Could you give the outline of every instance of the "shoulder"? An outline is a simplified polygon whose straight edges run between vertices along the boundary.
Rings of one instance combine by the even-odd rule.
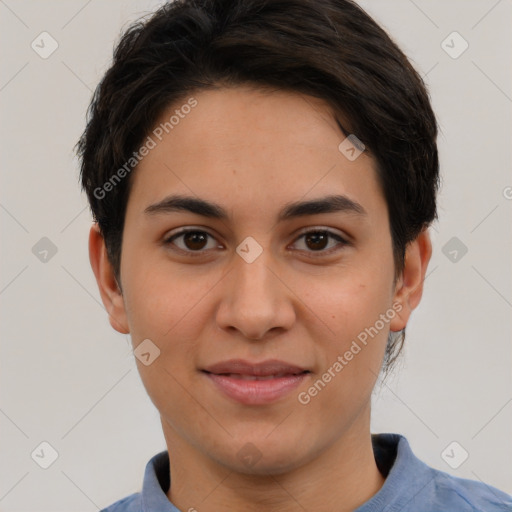
[[[372,440],[376,462],[380,470],[386,477],[383,487],[371,500],[358,509],[358,512],[396,512],[400,511],[429,512],[449,511],[458,512],[512,512],[512,496],[479,480],[474,480],[457,477],[446,472],[429,466],[414,454],[407,439],[398,433],[372,434]]]
[[[437,503],[445,507],[450,506],[455,507],[462,512],[501,512],[512,512],[512,496],[492,486],[480,481],[456,477],[445,472],[431,468],[433,479],[431,488],[433,503]]]
[[[120,500],[119,500],[105,508],[102,508],[100,512],[142,512],[141,501],[141,493],[134,493]]]
[[[169,460],[167,451],[165,450],[153,456],[146,465],[141,492],[131,494],[101,510],[100,512],[142,512],[150,505],[151,510],[166,511],[176,511],[167,498],[165,491],[169,488]]]

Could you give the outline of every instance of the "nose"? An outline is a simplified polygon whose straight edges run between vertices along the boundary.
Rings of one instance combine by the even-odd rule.
[[[279,267],[272,258],[270,251],[264,250],[255,261],[249,263],[237,254],[233,263],[234,267],[224,278],[221,301],[216,314],[217,325],[224,330],[236,330],[245,338],[251,340],[261,340],[267,337],[270,331],[275,332],[289,330],[295,320],[295,313],[293,305],[293,293],[286,284],[284,276],[280,275]]]

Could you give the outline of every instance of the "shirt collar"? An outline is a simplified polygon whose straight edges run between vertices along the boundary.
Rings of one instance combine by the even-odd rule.
[[[406,438],[400,434],[388,433],[372,434],[372,444],[377,465],[379,469],[386,479],[382,487],[373,497],[358,508],[354,512],[379,512],[391,510],[399,510],[403,507],[434,478],[433,471],[414,455]],[[170,482],[169,459],[167,451],[162,451],[151,458],[146,467],[144,477],[142,492],[142,512],[181,512],[168,499],[166,494],[169,488]]]
[[[380,471],[387,477],[380,490],[369,500],[355,510],[354,512],[389,512],[397,510],[408,510],[405,506],[425,487],[436,477],[433,470],[414,455],[407,440],[404,436],[392,433],[382,433],[380,434],[372,434],[372,443],[377,465]]]
[[[168,451],[162,451],[151,458],[146,467],[144,476],[141,500],[143,512],[180,512],[168,499],[166,494],[169,488],[170,480],[170,469]]]

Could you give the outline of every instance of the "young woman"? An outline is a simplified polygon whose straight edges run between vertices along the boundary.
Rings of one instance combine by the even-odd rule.
[[[88,124],[79,144],[82,185],[88,195],[95,221],[89,240],[91,264],[113,328],[131,336],[142,381],[161,418],[167,449],[148,461],[142,489],[103,510],[110,512],[243,511],[391,512],[492,511],[512,510],[512,498],[495,488],[430,468],[416,457],[402,434],[370,434],[371,393],[381,372],[388,372],[400,351],[411,312],[418,306],[432,249],[427,228],[435,218],[438,183],[437,123],[423,81],[388,35],[354,2],[346,0],[180,0],[162,6],[152,17],[127,29],[116,50],[114,61],[98,87],[91,106]]]

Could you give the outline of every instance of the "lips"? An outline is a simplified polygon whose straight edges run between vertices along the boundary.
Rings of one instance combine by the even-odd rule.
[[[221,374],[258,377],[265,377],[291,375],[296,375],[309,371],[304,368],[281,361],[277,360],[268,360],[257,363],[252,363],[238,359],[218,363],[204,369],[204,371],[218,375]]]
[[[276,401],[286,396],[306,378],[310,371],[302,367],[292,364],[277,360],[268,360],[256,363],[238,359],[214,364],[202,370],[210,381],[214,384],[215,388],[231,399],[237,402],[249,405],[266,404]]]

